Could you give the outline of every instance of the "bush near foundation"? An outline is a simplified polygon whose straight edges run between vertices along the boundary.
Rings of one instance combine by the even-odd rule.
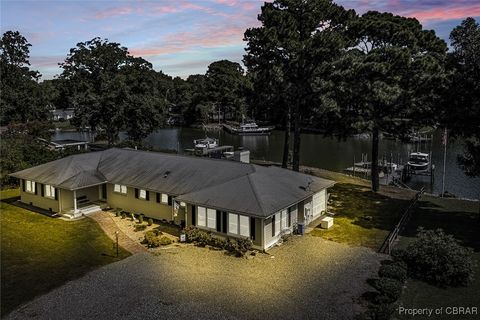
[[[147,222],[148,224],[148,226],[152,226],[153,223],[153,219],[152,218],[148,218]]]
[[[432,230],[426,230],[419,228],[417,232],[417,239],[413,242],[404,250],[396,250],[392,255],[397,259],[405,262],[408,267],[408,275],[434,285],[441,287],[452,286],[466,286],[473,280],[474,264],[472,257],[473,249],[460,245],[460,242],[451,235],[446,234],[442,229]]]
[[[234,254],[238,257],[243,257],[248,251],[252,249],[253,244],[251,240],[246,238],[242,239],[238,239],[232,240],[228,238],[225,240],[219,237],[212,236],[211,232],[200,230],[198,228],[191,226],[184,229],[186,234],[187,242],[191,243],[195,243],[196,246],[204,247],[208,245],[214,247],[222,249]]]

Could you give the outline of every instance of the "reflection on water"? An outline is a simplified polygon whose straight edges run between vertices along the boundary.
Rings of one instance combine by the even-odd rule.
[[[309,134],[303,134],[301,144],[301,164],[336,171],[340,171],[352,165],[354,161],[360,161],[362,153],[367,153],[370,160],[371,144],[370,139],[350,138],[340,141],[334,138],[325,138],[319,135]],[[443,161],[443,147],[441,143],[441,132],[436,132],[432,143],[423,143],[422,145],[401,143],[393,140],[380,140],[379,156],[388,159],[392,157],[394,162],[406,163],[409,153],[417,150],[429,152],[431,148],[433,162],[436,166],[433,185],[430,185],[430,177],[419,176],[412,178],[409,184],[412,188],[419,189],[424,185],[427,191],[434,193],[441,193]],[[209,137],[218,138],[221,145],[231,145],[237,148],[242,147],[250,150],[252,158],[280,162],[282,158],[284,133],[280,131],[275,131],[269,136],[242,136],[232,135],[223,131],[208,132]],[[480,178],[468,178],[457,165],[457,155],[462,153],[462,145],[457,142],[449,142],[447,151],[446,172],[446,190],[458,196],[470,198],[480,198]],[[185,148],[193,148],[193,140],[205,137],[203,129],[183,128],[165,128],[149,135],[145,140],[145,144],[160,150],[179,150],[181,154]],[[53,139],[69,139],[90,140],[90,134],[82,132],[55,132]],[[120,134],[121,139],[125,139],[125,134]]]

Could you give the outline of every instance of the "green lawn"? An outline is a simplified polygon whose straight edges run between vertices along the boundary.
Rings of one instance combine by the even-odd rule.
[[[453,235],[465,245],[471,247],[475,250],[474,259],[477,261],[475,279],[473,283],[467,287],[451,288],[442,289],[417,280],[410,279],[407,281],[406,288],[401,298],[400,303],[406,308],[414,307],[419,308],[436,308],[452,306],[461,307],[470,307],[474,306],[480,309],[480,224],[478,216],[478,202],[467,201],[452,199],[442,199],[430,197],[423,197],[418,208],[412,217],[399,243],[399,247],[405,247],[409,242],[413,241],[417,227],[422,226],[427,229],[443,228],[445,232]],[[478,319],[478,315],[474,316],[444,315],[442,316],[436,316],[435,319]],[[404,316],[400,319],[413,319],[413,317]]]
[[[377,194],[372,192],[368,186],[349,183],[337,183],[335,186],[329,189],[330,197],[329,211],[335,213],[334,220],[334,225],[330,230],[325,230],[317,227],[310,233],[315,236],[319,236],[333,241],[345,243],[353,245],[364,246],[378,250],[386,237],[401,215],[409,204],[410,200],[388,196],[381,193]]]
[[[131,254],[121,248],[119,258],[114,256],[113,243],[93,220],[87,219],[71,222],[47,217],[9,204],[19,195],[19,190],[1,190],[0,214],[1,238],[1,312],[2,316],[21,304],[30,300],[36,296],[47,292],[98,267],[125,258]]]

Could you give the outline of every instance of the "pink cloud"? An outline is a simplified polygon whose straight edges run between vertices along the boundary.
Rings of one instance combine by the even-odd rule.
[[[406,11],[400,14],[410,17],[414,17],[422,22],[426,22],[434,20],[441,21],[456,19],[460,19],[464,18],[468,16],[480,16],[480,4],[463,7],[458,6],[454,7],[439,8],[422,10],[414,11]]]
[[[204,28],[200,31],[188,32],[182,32],[174,33],[168,36],[160,43],[153,44],[147,47],[133,48],[129,50],[131,55],[138,56],[151,56],[169,54],[181,52],[197,48],[210,48],[242,43],[243,35],[245,29],[242,27],[234,26],[225,28],[221,26],[212,26]]]
[[[110,8],[103,10],[99,11],[95,14],[95,18],[98,19],[102,19],[107,18],[124,15],[128,15],[136,11],[134,8],[130,7],[113,7],[115,8]]]

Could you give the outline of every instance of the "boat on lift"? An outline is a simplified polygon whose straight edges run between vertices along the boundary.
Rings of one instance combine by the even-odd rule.
[[[409,169],[415,172],[421,172],[429,170],[430,166],[430,163],[429,154],[420,152],[414,152],[410,154],[409,161],[407,162],[408,166]]]

